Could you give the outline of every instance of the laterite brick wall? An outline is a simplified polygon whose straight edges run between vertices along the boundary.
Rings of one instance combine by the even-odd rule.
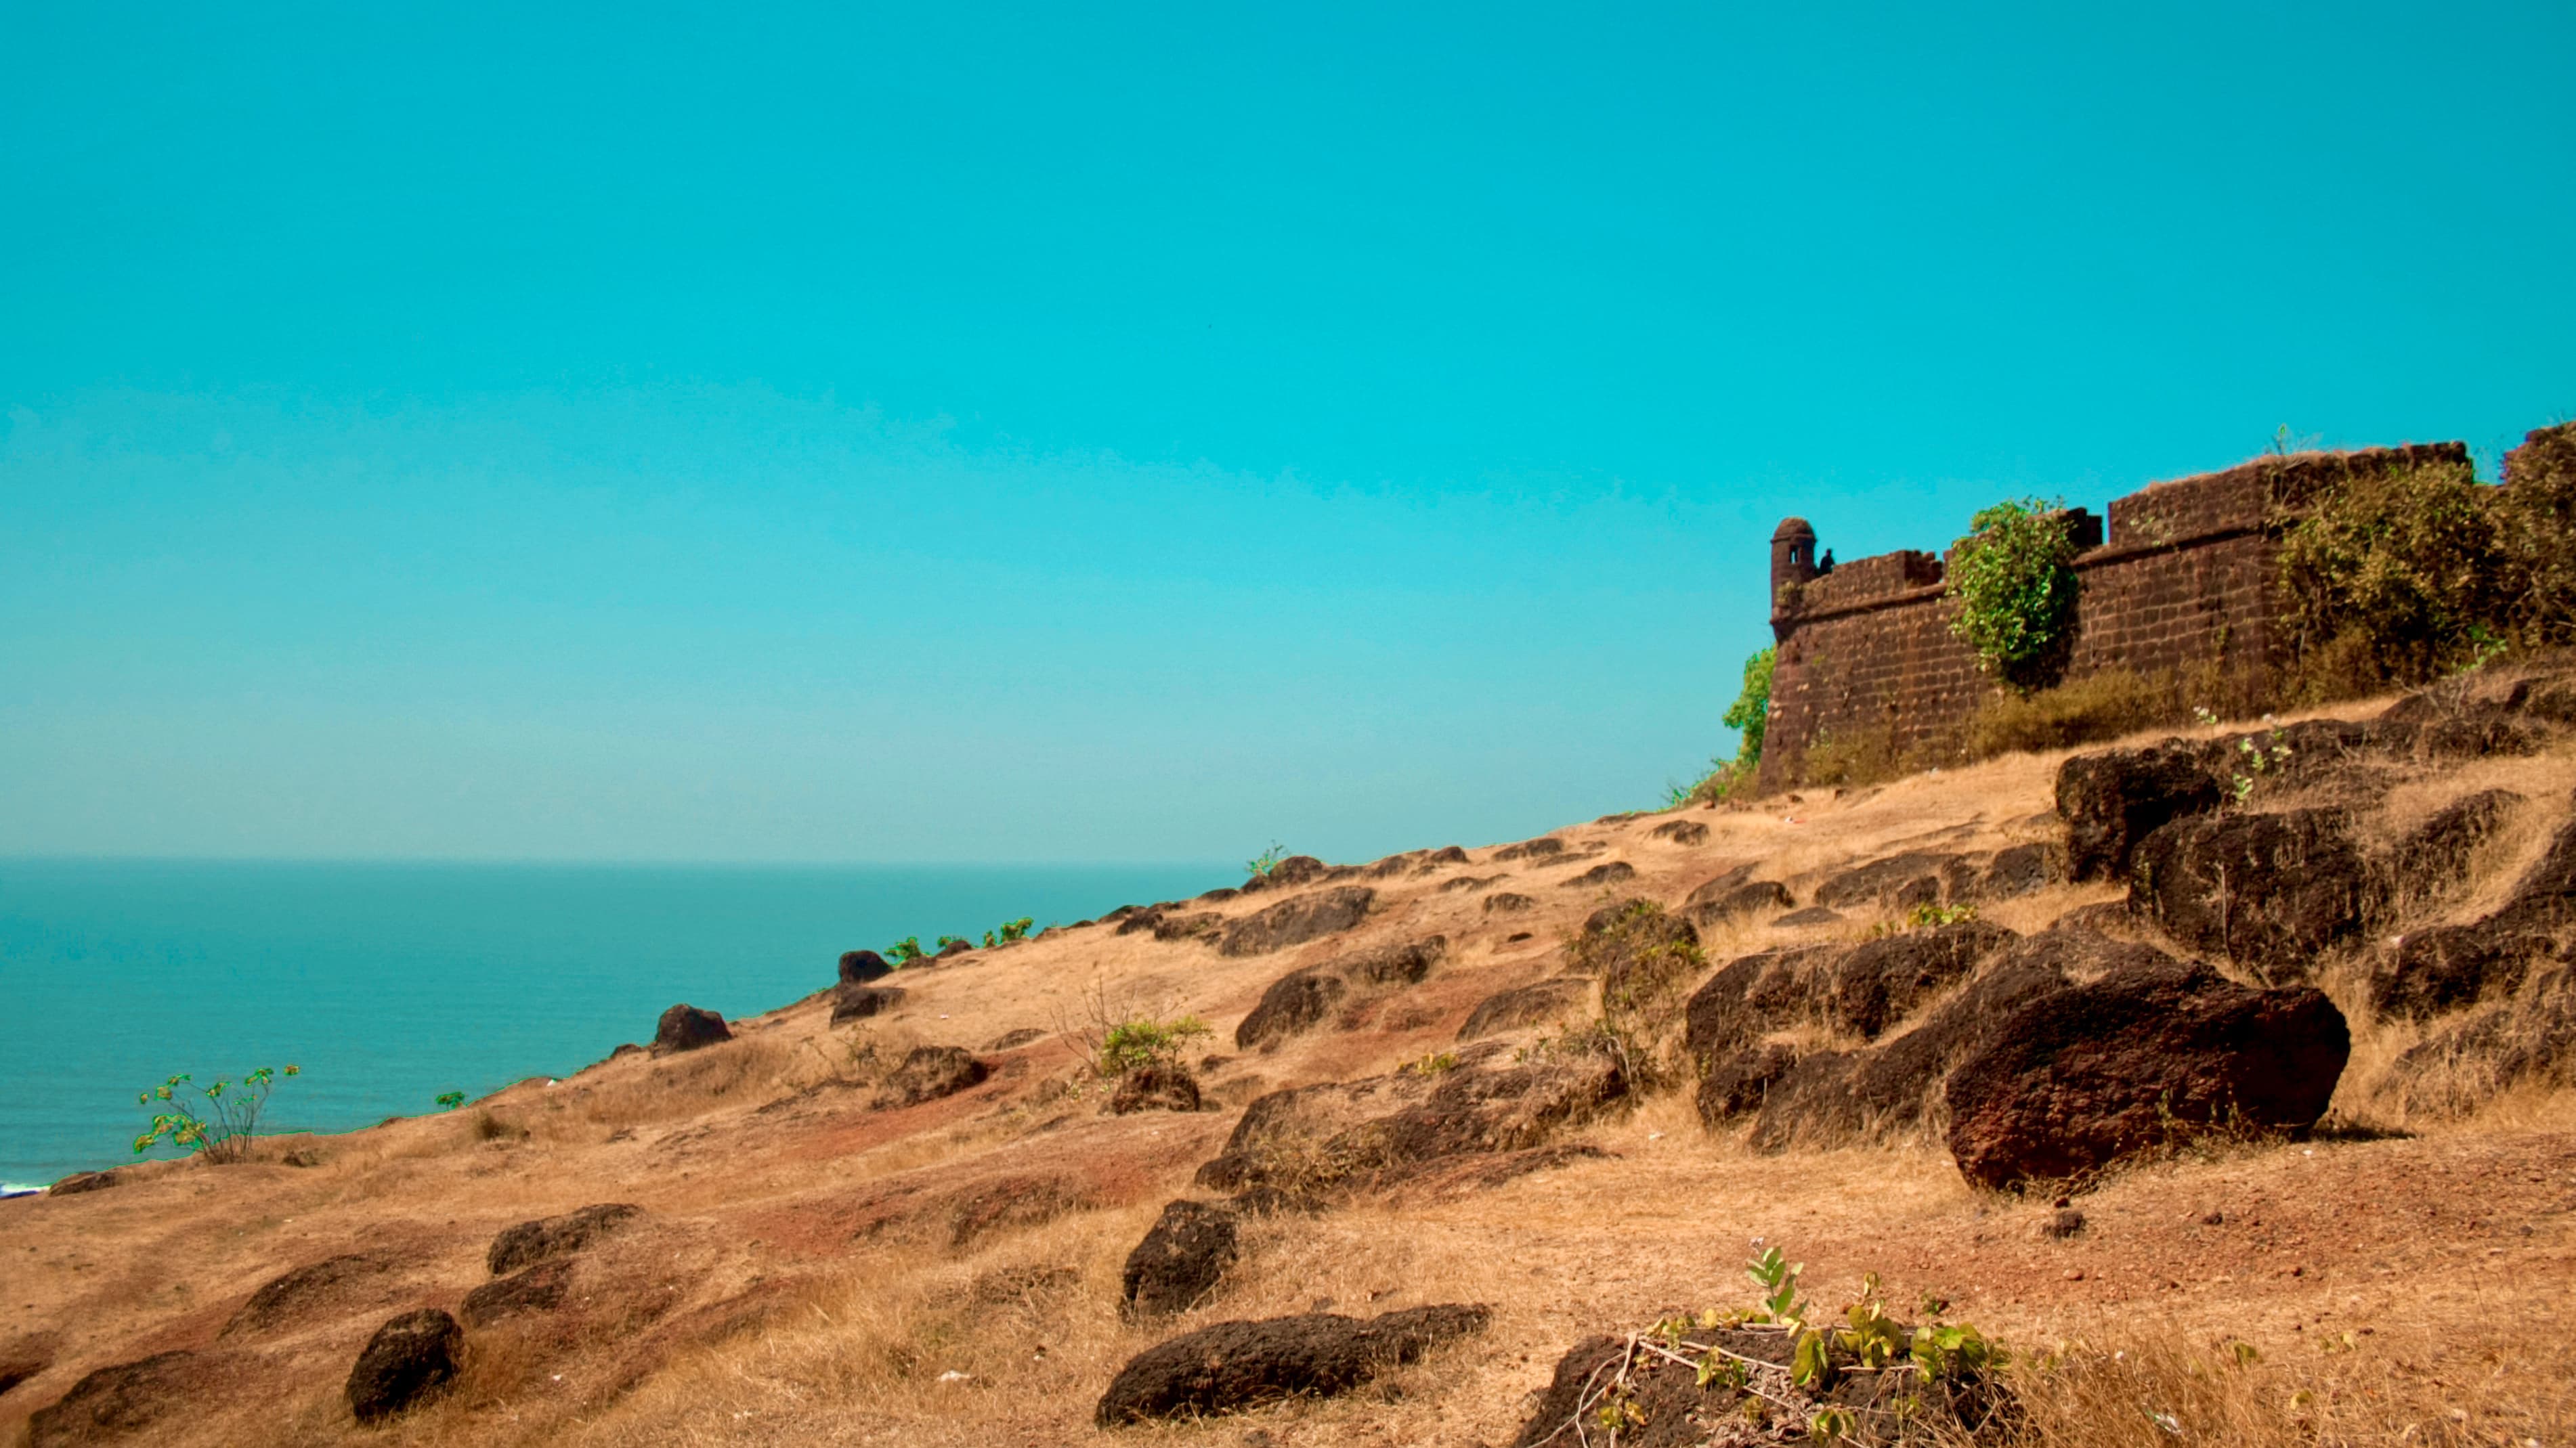
[[[2069,518],[2085,547],[2075,563],[2081,585],[2077,632],[2066,676],[2070,681],[2113,669],[2195,675],[2235,710],[2267,708],[2286,660],[2278,628],[2276,519],[2304,506],[2335,478],[2439,461],[2467,464],[2463,443],[2267,458],[2219,473],[2157,483],[2110,503],[2107,540],[2084,537],[2095,521],[2080,511]],[[1994,686],[1950,627],[1957,605],[1944,594],[1945,559],[1910,549],[1856,561],[1819,575],[1813,571],[1813,531],[1791,518],[1773,541],[1773,625],[1779,649],[1759,784],[1768,792],[1802,780],[1808,752],[1821,738],[1889,754],[1912,766],[1958,759],[1967,727]],[[1804,551],[1783,551],[1794,536]]]

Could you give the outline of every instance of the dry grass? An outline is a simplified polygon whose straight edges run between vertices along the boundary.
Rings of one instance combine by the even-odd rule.
[[[228,1400],[161,1433],[180,1444],[588,1445],[1231,1443],[1255,1427],[1281,1445],[1505,1442],[1558,1355],[1582,1335],[1748,1298],[1739,1264],[1758,1237],[1808,1262],[1810,1291],[1831,1305],[1876,1269],[1902,1305],[1926,1289],[2021,1350],[2030,1444],[2557,1442],[2569,1432],[2567,1396],[2539,1353],[2576,1270],[2562,1216],[2576,1184],[2576,1092],[2504,1093],[2463,1121],[2413,1121],[2365,1109],[2366,1088],[2416,1035],[2362,1025],[2335,1120],[2349,1127],[2413,1126],[2414,1139],[2334,1136],[2297,1146],[2224,1142],[2124,1171],[2084,1199],[2088,1231],[2065,1243],[2030,1235],[2035,1207],[1974,1194],[1927,1133],[1886,1144],[1765,1156],[1701,1129],[1685,1088],[1653,1096],[1581,1133],[1605,1152],[1482,1190],[1363,1201],[1323,1216],[1260,1218],[1213,1302],[1172,1322],[1126,1322],[1114,1306],[1120,1262],[1159,1209],[1224,1139],[1226,1116],[1107,1118],[1065,1033],[1112,1006],[1201,1015],[1224,1037],[1277,976],[1350,948],[1446,934],[1451,951],[1397,1011],[1207,1070],[1210,1098],[1235,1106],[1268,1089],[1376,1074],[1444,1048],[1478,998],[1560,969],[1563,939],[1600,900],[1561,881],[1604,859],[1638,869],[1616,892],[1671,903],[1741,861],[1805,894],[1827,874],[1904,849],[1986,850],[2043,836],[2060,749],[1837,791],[1690,813],[1710,834],[1689,848],[1651,837],[1652,817],[1561,830],[1582,862],[1499,862],[1373,879],[1381,905],[1362,934],[1245,960],[1097,927],[903,974],[903,1008],[836,1031],[820,998],[736,1025],[740,1040],[681,1058],[623,1057],[551,1086],[525,1083],[466,1110],[318,1141],[320,1167],[152,1168],[112,1193],[0,1205],[13,1310],[66,1343],[63,1366],[0,1399],[0,1440],[87,1367],[205,1343],[250,1290],[285,1267],[353,1249],[395,1253],[404,1300],[451,1306],[483,1279],[482,1247],[507,1224],[597,1201],[640,1201],[671,1234],[653,1262],[690,1263],[668,1305],[578,1330],[478,1329],[459,1389],[384,1430],[357,1433],[337,1399],[348,1362],[385,1308],[355,1310],[267,1344]],[[1275,1405],[1238,1424],[1095,1431],[1091,1404],[1129,1354],[1211,1321],[1308,1311],[1324,1300],[1355,1315],[1448,1300],[1492,1303],[1493,1329],[1343,1401]],[[2380,823],[2391,835],[2477,788],[2514,788],[2541,803],[2485,849],[2454,918],[2490,905],[2539,848],[2576,783],[2576,759],[2554,754],[2398,781]],[[1056,1025],[1057,1035],[999,1058],[987,1087],[901,1112],[868,1111],[874,1077],[915,1044],[982,1044],[1012,1029]],[[1820,931],[1738,921],[1702,933],[1708,968],[1779,943],[1858,937],[1884,920],[1866,915]],[[1060,1201],[959,1244],[946,1226],[959,1201],[998,1182]],[[2026,933],[2119,891],[2091,884],[1986,905],[1984,917]],[[1531,913],[1494,918],[1443,880],[1468,871],[1541,901]],[[2326,988],[2353,1006],[2362,956],[2330,969]],[[2226,1338],[2254,1342],[2260,1358],[2238,1367]]]

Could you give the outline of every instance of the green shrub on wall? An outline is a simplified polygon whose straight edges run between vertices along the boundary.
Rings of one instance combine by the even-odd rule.
[[[2062,517],[2062,501],[2027,498],[2000,502],[1975,514],[1971,533],[1955,545],[1948,569],[1948,592],[1960,605],[1951,627],[1974,650],[1987,671],[2020,693],[2050,684],[2062,672],[2072,644],[2080,588],[2073,566],[2076,548]]]
[[[2417,684],[2478,661],[2504,646],[2521,580],[2541,560],[2517,557],[2528,550],[2510,546],[2494,491],[2478,484],[2466,466],[2434,463],[2344,478],[2283,530],[2280,560],[2282,599],[2291,649],[2299,670],[2294,692],[2319,699],[2363,693],[2382,686]],[[2559,544],[2565,533],[2532,519]]]

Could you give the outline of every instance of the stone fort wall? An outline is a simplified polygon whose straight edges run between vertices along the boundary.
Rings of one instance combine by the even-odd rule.
[[[2152,484],[2110,503],[2108,524],[2079,509],[2066,516],[2080,551],[2075,565],[2081,585],[2076,638],[2065,677],[2070,682],[2108,671],[2175,672],[2226,713],[2251,713],[2270,707],[2289,662],[2276,594],[2278,525],[2337,479],[2437,461],[2467,465],[2466,445],[2453,443],[2268,458],[2217,473]],[[1996,687],[1950,627],[1957,605],[1944,594],[1947,557],[1906,549],[1818,571],[1814,531],[1795,518],[1784,521],[1772,544],[1772,623],[1778,647],[1759,783],[1766,793],[1804,780],[1809,750],[1826,740],[1914,765],[1942,764],[1960,758],[1969,723]]]

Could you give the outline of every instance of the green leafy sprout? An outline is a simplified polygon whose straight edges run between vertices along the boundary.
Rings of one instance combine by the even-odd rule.
[[[262,1067],[249,1072],[237,1082],[220,1078],[209,1085],[198,1088],[189,1074],[174,1075],[161,1085],[138,1093],[138,1105],[168,1108],[155,1111],[149,1128],[135,1139],[132,1150],[137,1156],[164,1142],[195,1154],[210,1162],[227,1163],[241,1160],[255,1135],[258,1121],[277,1078],[299,1076],[301,1067],[291,1064],[281,1068]]]
[[[1246,862],[1246,868],[1249,875],[1256,878],[1267,877],[1288,856],[1285,847],[1274,841],[1268,849]]]
[[[466,1093],[460,1090],[452,1090],[437,1095],[434,1099],[435,1103],[443,1109],[451,1111],[462,1105],[466,1099]]]

